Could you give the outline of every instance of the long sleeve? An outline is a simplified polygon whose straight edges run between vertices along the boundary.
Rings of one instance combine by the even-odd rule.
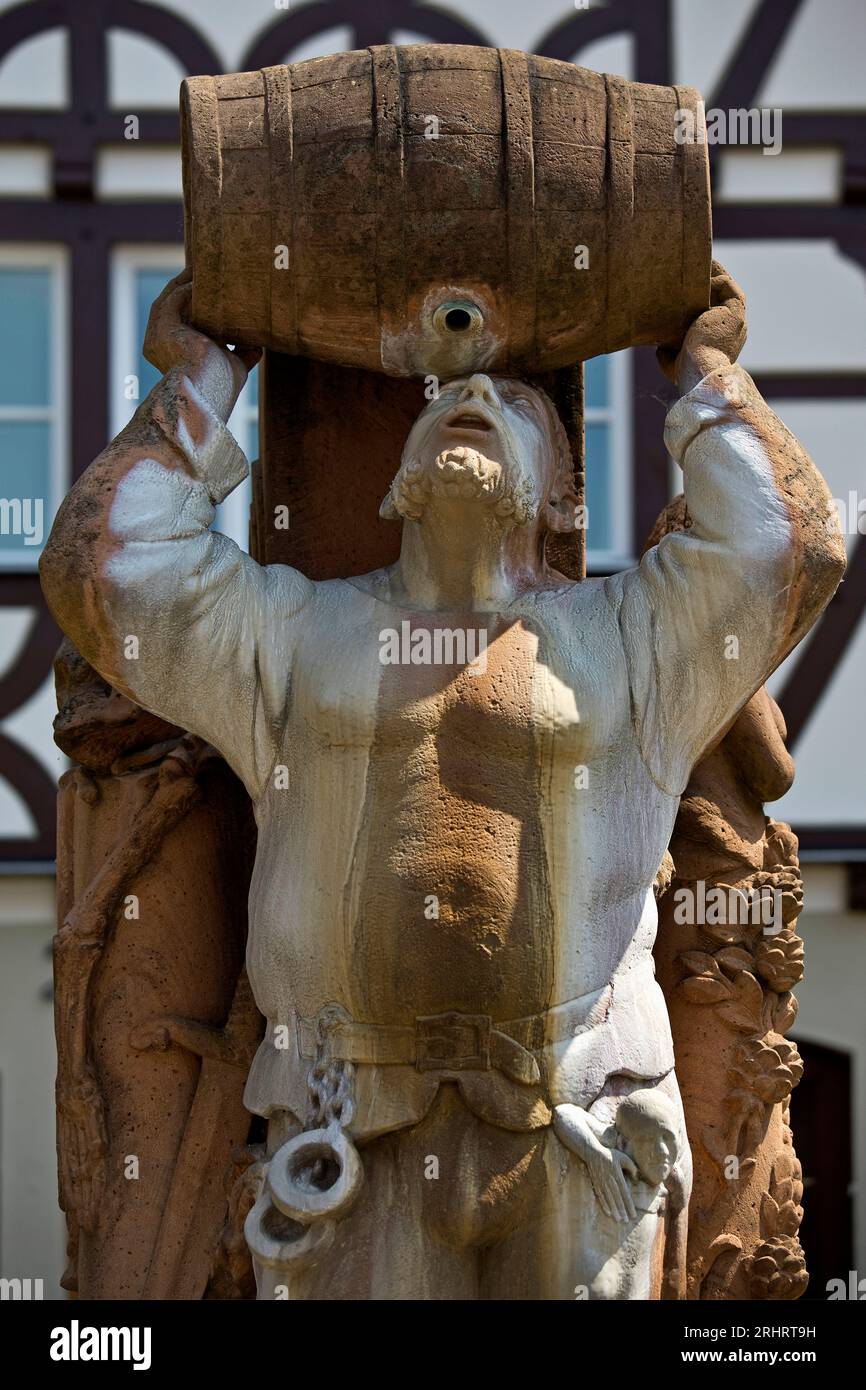
[[[247,474],[247,461],[233,438],[190,380],[175,368],[153,390],[128,426],[81,477],[59,511],[41,563],[43,589],[54,615],[85,657],[105,678],[144,707],[208,740],[223,753],[255,798],[273,765],[286,697],[295,617],[311,594],[313,585],[287,566],[260,567],[227,538],[209,530],[216,506]]]
[[[845,552],[840,533],[827,522],[832,513],[829,490],[807,454],[762,399],[749,375],[736,366],[710,373],[669,411],[665,432],[666,446],[683,471],[689,529],[667,535],[645,555],[639,566],[606,582],[609,596],[616,607],[628,669],[634,721],[645,763],[658,785],[675,796],[682,793],[694,764],[810,627],[831,598],[844,572]]]

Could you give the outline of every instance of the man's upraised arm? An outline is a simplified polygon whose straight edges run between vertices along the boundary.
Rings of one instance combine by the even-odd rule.
[[[665,436],[670,453],[683,469],[687,528],[667,535],[645,555],[638,568],[609,580],[609,592],[618,609],[632,692],[632,703],[644,758],[654,779],[673,795],[682,792],[693,765],[727,727],[743,705],[810,628],[835,591],[844,570],[845,547],[834,521],[828,488],[810,458],[764,402],[748,374],[732,364],[745,335],[741,292],[718,267],[713,288],[719,302],[690,328],[674,369],[686,391],[668,415]]]
[[[153,310],[145,352],[166,373],[121,434],[85,471],[60,509],[41,561],[42,585],[55,618],[99,674],[143,706],[215,744],[256,796],[272,765],[290,661],[292,615],[301,608],[313,587],[299,573],[285,567],[261,568],[227,538],[209,530],[217,504],[248,474],[246,458],[224,425],[246,376],[248,364],[182,323],[189,286],[173,281]],[[280,651],[273,650],[274,633],[280,636]]]

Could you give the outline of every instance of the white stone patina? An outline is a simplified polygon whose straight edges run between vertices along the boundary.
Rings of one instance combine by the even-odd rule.
[[[223,350],[199,345],[197,363],[176,363],[138,412],[137,422],[78,485],[104,518],[88,541],[61,515],[45,568],[46,590],[87,659],[138,702],[214,743],[242,779],[254,802],[259,836],[250,903],[249,978],[268,1027],[246,1087],[248,1108],[269,1119],[274,1172],[247,1228],[260,1255],[260,1297],[285,1289],[291,1298],[657,1298],[665,1241],[668,1293],[680,1291],[690,1164],[664,999],[653,977],[654,885],[690,769],[809,625],[793,596],[802,552],[802,523],[778,460],[794,457],[818,516],[826,515],[826,490],[814,467],[767,408],[746,373],[724,361],[698,379],[669,414],[665,441],[683,471],[691,528],[665,537],[632,571],[573,584],[545,565],[544,534],[575,524],[565,442],[547,399],[524,384],[477,375],[449,383],[416,421],[383,514],[404,519],[401,559],[390,569],[350,580],[312,582],[285,566],[263,568],[210,528],[216,506],[246,474],[246,460],[223,424],[240,383]],[[413,629],[484,630],[485,669],[382,661],[380,635],[409,621]],[[349,1212],[329,1213],[317,1179],[289,1147],[306,1126],[359,1148],[365,1176]],[[64,544],[79,557],[86,619],[63,605],[51,580]],[[342,1110],[310,1105],[309,1079],[318,1048],[330,1088],[342,1087]],[[819,580],[826,603],[839,576],[831,555]],[[127,635],[140,637],[137,660],[122,656]]]

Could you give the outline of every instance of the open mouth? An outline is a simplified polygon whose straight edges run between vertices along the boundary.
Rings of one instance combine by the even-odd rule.
[[[455,411],[446,422],[446,428],[466,433],[484,435],[490,433],[493,429],[493,424],[485,412],[471,408],[463,408]]]

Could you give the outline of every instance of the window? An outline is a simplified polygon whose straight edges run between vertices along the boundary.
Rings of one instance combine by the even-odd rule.
[[[62,248],[0,245],[0,311],[4,327],[0,339],[0,569],[34,569],[65,488],[67,475],[66,405],[66,259]]]
[[[588,564],[590,571],[614,570],[631,563],[631,505],[629,353],[623,352],[593,359],[585,365],[585,411],[588,529]],[[112,433],[120,431],[160,377],[158,372],[140,355],[151,304],[184,263],[181,246],[126,246],[116,251],[113,264],[112,303]],[[258,370],[253,371],[232,416],[229,426],[249,459],[258,456]],[[248,480],[218,507],[214,527],[233,538],[245,550],[247,546],[251,486]]]
[[[629,396],[630,358],[627,350],[591,359],[585,365],[586,503],[588,512],[587,561],[590,570],[615,570],[631,563],[631,469],[630,465],[631,403]]]
[[[112,343],[111,422],[114,435],[120,431],[160,378],[159,372],[142,357],[141,351],[151,305],[171,278],[180,272],[184,264],[183,248],[174,246],[121,247],[115,254],[112,271]],[[255,458],[258,452],[258,368],[250,376],[231,417],[229,427],[249,460]],[[249,478],[217,508],[214,528],[234,539],[242,549],[247,550],[251,485]]]

